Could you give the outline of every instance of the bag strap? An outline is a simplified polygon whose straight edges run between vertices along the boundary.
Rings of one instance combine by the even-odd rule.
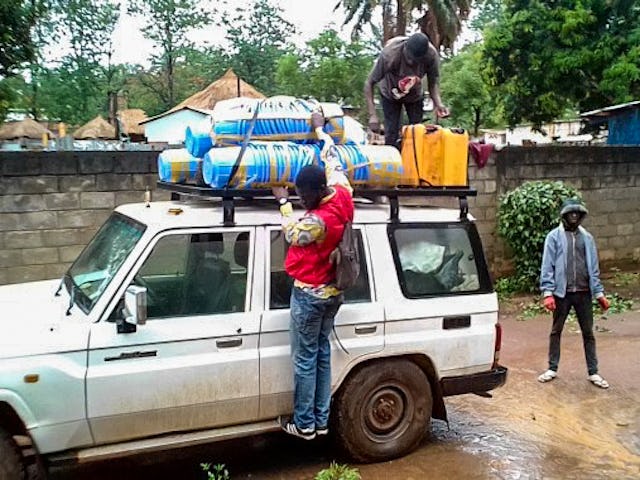
[[[249,140],[252,134],[255,124],[257,120],[259,110],[264,100],[260,100],[257,104],[254,112],[250,122],[242,144],[241,149],[232,168],[228,179],[226,184],[224,188],[227,189],[229,188],[240,166],[243,157],[248,146]]]

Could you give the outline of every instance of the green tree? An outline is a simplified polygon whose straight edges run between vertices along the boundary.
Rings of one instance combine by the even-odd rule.
[[[530,121],[537,125],[561,116],[567,109],[576,106],[581,110],[588,110],[638,98],[640,94],[640,1],[566,0],[562,2],[535,0],[507,0],[504,14],[495,26],[486,29],[483,55],[485,67],[483,72],[491,86],[499,87],[503,96],[506,116],[510,126],[523,121]]]
[[[53,68],[46,68],[40,65],[30,69],[35,75],[31,79],[33,99],[31,99],[32,111],[37,114],[41,113],[51,119],[59,119],[74,125],[79,125],[98,115],[107,112],[109,84],[112,79],[112,68],[110,60],[112,52],[112,35],[119,16],[119,7],[110,0],[57,0],[49,2],[47,22],[52,26],[43,29],[42,44],[68,41],[69,51]]]
[[[267,0],[257,0],[249,9],[237,8],[234,14],[223,17],[222,23],[228,29],[226,38],[231,45],[231,65],[237,75],[253,85],[260,91],[266,95],[270,95],[276,92],[275,78],[278,59],[292,50],[289,38],[295,33],[295,26],[282,17],[282,8],[273,5]]]
[[[372,65],[374,55],[370,47],[360,42],[347,43],[339,38],[336,31],[332,29],[326,29],[318,37],[307,42],[306,48],[300,54],[291,54],[281,57],[279,61],[276,76],[276,81],[279,93],[300,96],[311,96],[321,101],[344,102],[358,107],[364,104],[363,91],[362,87]]]
[[[176,104],[176,65],[184,56],[185,50],[192,49],[194,44],[188,37],[188,31],[213,24],[214,12],[203,6],[204,2],[198,2],[191,0],[132,0],[130,7],[130,12],[143,17],[146,21],[143,32],[144,37],[151,40],[159,49],[160,53],[152,56],[152,69],[148,78],[140,77],[141,82],[159,98],[164,110],[171,108]]]
[[[14,92],[11,81],[7,81],[8,78],[18,75],[21,69],[36,58],[37,46],[33,40],[32,30],[44,11],[42,2],[35,0],[26,1],[22,0],[3,0],[0,4],[0,121],[4,119],[9,108],[19,95]]]
[[[461,126],[471,131],[477,136],[481,127],[494,127],[503,123],[500,115],[501,109],[497,95],[490,89],[481,76],[481,44],[473,44],[466,47],[456,55],[443,62],[440,83],[443,101],[450,109],[451,115],[446,124]]]
[[[454,42],[461,32],[462,26],[462,21],[468,17],[471,5],[471,0],[455,0],[449,1],[433,0],[339,0],[334,9],[342,8],[346,12],[345,25],[354,20],[353,34],[358,37],[365,26],[371,26],[376,34],[381,37],[383,45],[391,37],[407,34],[407,27],[414,19],[414,15],[418,13],[419,17],[416,23],[423,32],[427,34],[436,47],[452,48]],[[376,26],[373,16],[379,6],[382,13],[382,33]]]
[[[35,49],[31,35],[31,30],[40,14],[41,3],[34,0],[29,1],[19,0],[3,0],[0,4],[0,79],[16,75],[22,66],[33,59],[35,55]]]

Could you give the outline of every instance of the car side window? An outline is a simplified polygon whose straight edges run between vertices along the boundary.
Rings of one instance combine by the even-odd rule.
[[[176,316],[198,315],[240,312],[245,310],[247,286],[247,272],[249,245],[249,232],[239,232],[235,231],[188,234],[174,234],[161,237],[135,276],[132,284],[147,288],[147,311],[149,319]]]
[[[419,298],[446,294],[477,293],[492,289],[486,285],[488,280],[480,273],[484,260],[481,253],[475,248],[467,228],[463,225],[441,224],[411,225],[393,227],[389,232],[398,276],[404,295],[409,298]]]
[[[293,284],[293,279],[285,272],[284,265],[289,244],[284,240],[283,232],[279,230],[271,231],[270,266],[270,297],[269,308],[273,310],[289,308],[291,291]],[[360,273],[356,285],[344,292],[345,303],[371,302],[371,295],[369,277],[364,246],[363,236],[360,229],[354,228],[353,232],[356,237],[358,247],[360,254]]]

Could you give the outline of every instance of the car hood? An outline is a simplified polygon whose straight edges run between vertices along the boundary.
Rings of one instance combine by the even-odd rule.
[[[67,297],[65,291],[59,296],[54,295],[61,281],[53,280],[0,286],[0,358],[76,351],[87,348],[89,325],[75,316],[69,317],[65,315]]]

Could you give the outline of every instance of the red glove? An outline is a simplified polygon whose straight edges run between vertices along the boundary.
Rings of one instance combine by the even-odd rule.
[[[544,307],[548,310],[550,311],[554,311],[556,309],[556,305],[555,300],[553,296],[546,296],[548,297],[544,297],[543,302]]]
[[[610,303],[606,297],[604,296],[600,296],[602,297],[597,298],[597,300],[603,312],[605,312],[609,309],[610,305]]]

